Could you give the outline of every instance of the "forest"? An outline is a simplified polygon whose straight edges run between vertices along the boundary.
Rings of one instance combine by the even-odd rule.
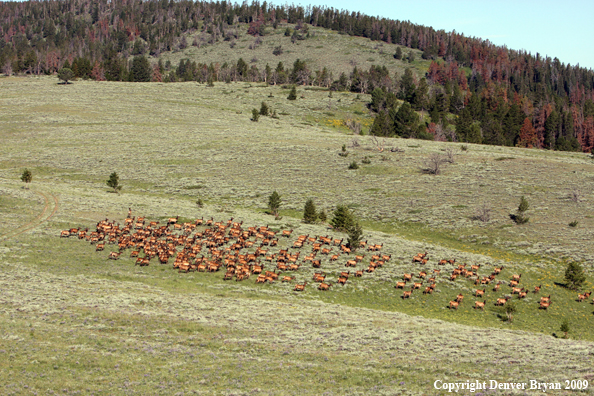
[[[56,74],[62,68],[72,69],[74,77],[113,81],[195,81],[211,84],[217,81],[260,81],[272,84],[316,85],[337,91],[345,90],[373,94],[369,108],[378,114],[369,133],[380,136],[396,136],[558,150],[591,152],[594,145],[594,71],[564,63],[557,59],[494,45],[490,41],[401,21],[375,17],[319,6],[274,5],[266,2],[241,3],[152,0],[152,1],[63,0],[59,1],[0,2],[0,66],[4,74]],[[272,29],[283,29],[292,40],[307,40],[309,26],[325,28],[346,35],[362,37],[421,51],[429,66],[423,78],[407,70],[400,75],[392,74],[384,67],[374,66],[365,71],[354,66],[350,74],[333,72],[331,63],[320,70],[311,70],[304,61],[295,62],[291,67],[280,62],[274,67],[259,68],[242,60],[207,64],[181,60],[177,66],[155,61],[152,65],[147,57],[157,60],[161,54],[191,46],[207,45],[222,40],[233,44],[239,30],[247,31],[257,40]],[[198,31],[204,32],[209,38],[206,42],[196,41],[188,43],[186,34]],[[402,51],[399,46],[393,58],[412,61],[415,53]]]

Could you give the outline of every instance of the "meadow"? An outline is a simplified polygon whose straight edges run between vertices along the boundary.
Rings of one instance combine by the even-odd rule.
[[[582,290],[592,290],[594,160],[587,154],[402,139],[383,139],[383,152],[369,136],[355,135],[345,126],[349,119],[362,123],[364,133],[372,122],[367,95],[298,88],[297,101],[287,101],[288,88],[250,83],[215,83],[214,87],[192,83],[116,83],[81,81],[59,86],[55,77],[0,79],[0,215],[0,330],[0,394],[229,394],[359,394],[414,395],[443,394],[433,388],[433,381],[563,382],[574,379],[594,381],[594,309],[590,301],[577,303],[577,293],[562,287],[566,262],[581,262],[588,278]],[[97,252],[88,242],[59,237],[61,230],[75,227],[92,228],[105,217],[122,223],[128,212],[163,222],[169,217],[243,221],[245,225],[269,225],[273,230],[293,229],[296,234],[346,236],[322,224],[308,225],[301,221],[304,202],[311,197],[329,215],[338,204],[348,205],[362,222],[366,241],[383,245],[382,253],[393,255],[384,267],[321,293],[310,279],[316,269],[307,264],[295,273],[297,280],[312,282],[301,295],[293,291],[294,284],[223,281],[221,273],[179,273],[167,265],[136,266],[126,253],[118,261],[107,260],[108,250]],[[411,262],[414,253],[429,252],[428,271],[437,268],[437,260],[455,258],[457,263],[481,264],[480,275],[488,275],[494,266],[504,266],[501,279],[508,281],[513,274],[522,274],[521,287],[542,286],[542,291],[518,302],[512,324],[493,301],[511,292],[506,284],[497,294],[487,287],[485,311],[472,309],[474,284],[466,279],[448,280],[452,265],[443,266],[434,295],[417,293],[405,301],[394,287],[405,272],[417,273],[422,267]],[[453,156],[440,175],[423,174],[423,165],[433,153]],[[518,226],[510,220],[523,195],[530,203],[528,224]],[[279,220],[266,213],[267,199],[275,189],[283,199]],[[258,122],[250,122],[251,110],[265,101],[279,118],[261,117]],[[321,268],[335,281],[345,262],[325,259]],[[119,194],[110,192],[105,180],[116,170],[123,188]],[[466,298],[459,310],[448,310],[448,302],[462,291]],[[475,220],[478,207],[491,207],[490,222]],[[548,310],[538,310],[539,297],[551,295],[553,303]],[[25,168],[32,170],[33,180],[27,187],[18,179]],[[570,324],[569,339],[561,339],[560,325],[565,318]],[[489,391],[483,394],[525,394],[519,391]],[[347,169],[354,159],[360,169]],[[562,389],[549,394],[573,394]],[[348,156],[340,156],[344,144]],[[281,248],[293,241],[281,240]]]

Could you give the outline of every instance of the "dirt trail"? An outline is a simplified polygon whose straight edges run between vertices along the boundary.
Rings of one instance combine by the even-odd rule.
[[[45,193],[38,191],[34,191],[43,197],[45,202],[44,207],[40,214],[34,219],[29,222],[22,225],[4,234],[0,235],[0,241],[4,241],[13,238],[26,232],[50,220],[54,216],[57,211],[59,206],[58,199],[54,194],[50,193]],[[52,204],[53,199],[53,208],[49,216],[45,217]]]

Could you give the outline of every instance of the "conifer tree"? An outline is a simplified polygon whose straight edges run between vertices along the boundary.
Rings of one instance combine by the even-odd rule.
[[[316,208],[313,199],[309,198],[305,203],[304,212],[303,218],[305,223],[312,224],[316,222],[318,217],[318,215],[316,212]]]
[[[110,174],[110,178],[106,182],[109,187],[114,189],[114,193],[115,191],[116,193],[122,189],[122,187],[123,186],[119,185],[119,177],[116,172],[112,172],[114,173]]]
[[[293,85],[291,90],[287,98],[289,100],[296,100],[297,98],[296,89],[297,88]]]
[[[565,277],[566,287],[572,290],[576,290],[580,288],[586,279],[583,268],[579,263],[575,262],[568,263],[565,273]]]
[[[25,169],[22,174],[21,177],[21,182],[22,180],[25,184],[26,185],[32,182],[32,173],[30,170],[26,169]]]
[[[268,207],[270,209],[270,213],[276,217],[278,217],[279,212],[278,212],[282,201],[280,195],[276,192],[278,191],[273,191],[273,193],[269,196]]]
[[[346,231],[353,225],[354,221],[353,215],[347,206],[343,205],[338,205],[333,213],[333,217],[331,221],[333,228],[338,231]]]

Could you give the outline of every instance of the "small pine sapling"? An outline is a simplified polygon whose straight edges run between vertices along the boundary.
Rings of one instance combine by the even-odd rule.
[[[254,108],[252,111],[252,116],[251,120],[255,122],[258,122],[260,114],[258,110]]]
[[[21,177],[21,182],[22,180],[25,184],[25,188],[28,189],[27,185],[32,182],[32,174],[30,170],[26,169],[25,169],[22,174]]]
[[[106,183],[111,188],[113,188],[114,192],[117,193],[122,189],[122,187],[119,183],[119,177],[116,172],[113,172],[110,176]]]
[[[313,199],[309,198],[305,203],[303,219],[305,223],[309,224],[313,224],[317,221],[318,217]]]

